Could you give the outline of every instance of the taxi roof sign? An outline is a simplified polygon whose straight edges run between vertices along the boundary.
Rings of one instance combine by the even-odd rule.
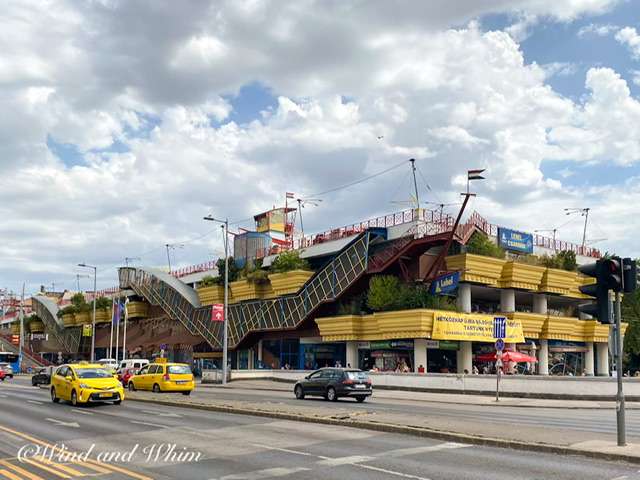
[[[156,358],[154,363],[163,364],[167,363],[167,358]]]

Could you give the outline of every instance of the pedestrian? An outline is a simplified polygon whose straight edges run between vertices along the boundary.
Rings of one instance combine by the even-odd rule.
[[[423,374],[425,373],[425,368],[421,363],[418,368],[418,373]]]
[[[477,375],[479,374],[479,370],[477,366],[478,365],[473,365],[472,371],[473,375]]]
[[[350,363],[347,363],[347,368],[350,369],[352,368]]]

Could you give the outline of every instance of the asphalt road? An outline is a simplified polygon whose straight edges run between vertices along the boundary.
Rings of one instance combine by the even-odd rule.
[[[126,401],[120,406],[102,405],[74,408],[67,404],[52,404],[46,391],[15,383],[0,384],[0,452],[5,459],[0,461],[0,479],[54,479],[93,476],[102,479],[178,479],[257,480],[270,478],[375,480],[380,479],[465,479],[494,479],[498,480],[533,479],[557,479],[640,480],[638,466],[570,457],[465,445],[400,435],[367,431],[350,428],[294,422],[181,408],[165,407]],[[93,446],[93,455],[133,452],[130,461],[103,465],[87,462],[72,463],[54,458],[52,464],[38,458],[30,464],[21,463],[15,458],[20,447],[37,442],[43,442],[81,453]],[[175,446],[171,453],[167,453],[171,445]]]
[[[616,431],[616,418],[614,409],[576,409],[530,408],[487,405],[462,405],[410,400],[391,399],[389,391],[377,391],[373,397],[361,405],[350,399],[340,399],[338,403],[340,408],[355,411],[393,412],[405,414],[409,411],[420,417],[452,418],[457,420],[464,419],[471,421],[511,427],[514,423],[526,427],[539,427],[615,435]],[[309,397],[302,403],[294,398],[292,385],[290,391],[274,391],[233,388],[227,389],[200,387],[193,394],[194,399],[238,400],[265,403],[276,403],[290,405],[298,405],[316,402],[324,407],[328,403],[322,399]],[[627,434],[629,438],[640,437],[640,409],[626,411]]]

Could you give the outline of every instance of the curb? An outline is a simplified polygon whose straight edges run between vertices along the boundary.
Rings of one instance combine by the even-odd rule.
[[[309,415],[276,412],[219,405],[184,403],[166,400],[128,397],[126,400],[182,408],[188,408],[234,414],[253,416],[327,425],[334,425],[388,433],[406,434],[414,436],[476,445],[555,454],[562,455],[572,455],[601,460],[612,461],[624,461],[640,465],[640,456],[624,454],[585,450],[562,446],[540,443],[527,442],[459,433],[414,426],[390,424],[381,422],[334,418],[335,417],[317,417]]]
[[[487,407],[531,408],[546,409],[581,410],[616,410],[615,400],[609,399],[605,401],[611,402],[611,406],[578,406],[544,405],[512,404],[485,403],[477,403],[445,400],[429,399],[414,399],[388,396],[380,400],[389,400],[412,401],[428,403],[436,403],[457,405]],[[235,387],[227,387],[216,385],[205,386],[200,385],[201,388],[213,391],[217,389],[231,391],[235,390]],[[259,391],[280,392],[290,392],[287,390],[264,387],[252,387],[251,390]],[[632,405],[626,404],[626,410],[640,410],[640,405]],[[506,398],[522,398],[522,400],[535,400],[535,398],[515,397],[511,397],[505,396],[501,391],[501,397]],[[581,398],[572,401],[594,401]],[[390,389],[379,387],[375,387],[376,389],[389,391]],[[626,402],[635,402],[636,400],[631,400],[625,396]],[[442,393],[440,392],[431,392],[421,392],[424,393]],[[470,397],[473,396],[481,396],[479,395],[466,395]],[[458,392],[459,395],[465,395],[459,392]]]

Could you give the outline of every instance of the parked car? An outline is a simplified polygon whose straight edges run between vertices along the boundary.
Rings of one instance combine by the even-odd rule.
[[[117,372],[118,378],[125,387],[128,386],[129,382],[130,379],[139,372],[140,369],[132,368],[123,368],[125,369],[121,369]]]
[[[323,368],[310,374],[303,379],[297,382],[294,387],[294,393],[297,399],[304,399],[306,395],[315,396],[321,396],[330,401],[336,401],[341,397],[353,397],[359,402],[364,402],[367,397],[372,395],[372,387],[371,380],[366,372],[356,369],[334,368]]]
[[[155,363],[148,364],[141,368],[139,372],[131,377],[127,385],[130,391],[141,390],[151,390],[156,393],[165,392],[180,392],[184,395],[190,395],[195,387],[194,377],[188,364],[172,363],[166,362],[166,359],[157,359]]]
[[[104,367],[104,368],[113,372],[115,372],[118,367],[118,363],[117,360],[110,358],[105,358],[103,359],[98,359],[97,363]]]
[[[0,368],[0,381],[4,382],[4,381],[6,377],[6,373],[2,370]]]
[[[121,370],[126,368],[133,369],[139,369],[150,363],[148,359],[123,359],[120,363],[118,368]]]
[[[37,370],[35,374],[32,375],[31,381],[33,386],[46,385],[50,384],[51,379],[52,367],[45,367]]]
[[[14,374],[13,368],[10,363],[4,362],[0,362],[0,370],[4,371],[5,376],[12,379]]]

